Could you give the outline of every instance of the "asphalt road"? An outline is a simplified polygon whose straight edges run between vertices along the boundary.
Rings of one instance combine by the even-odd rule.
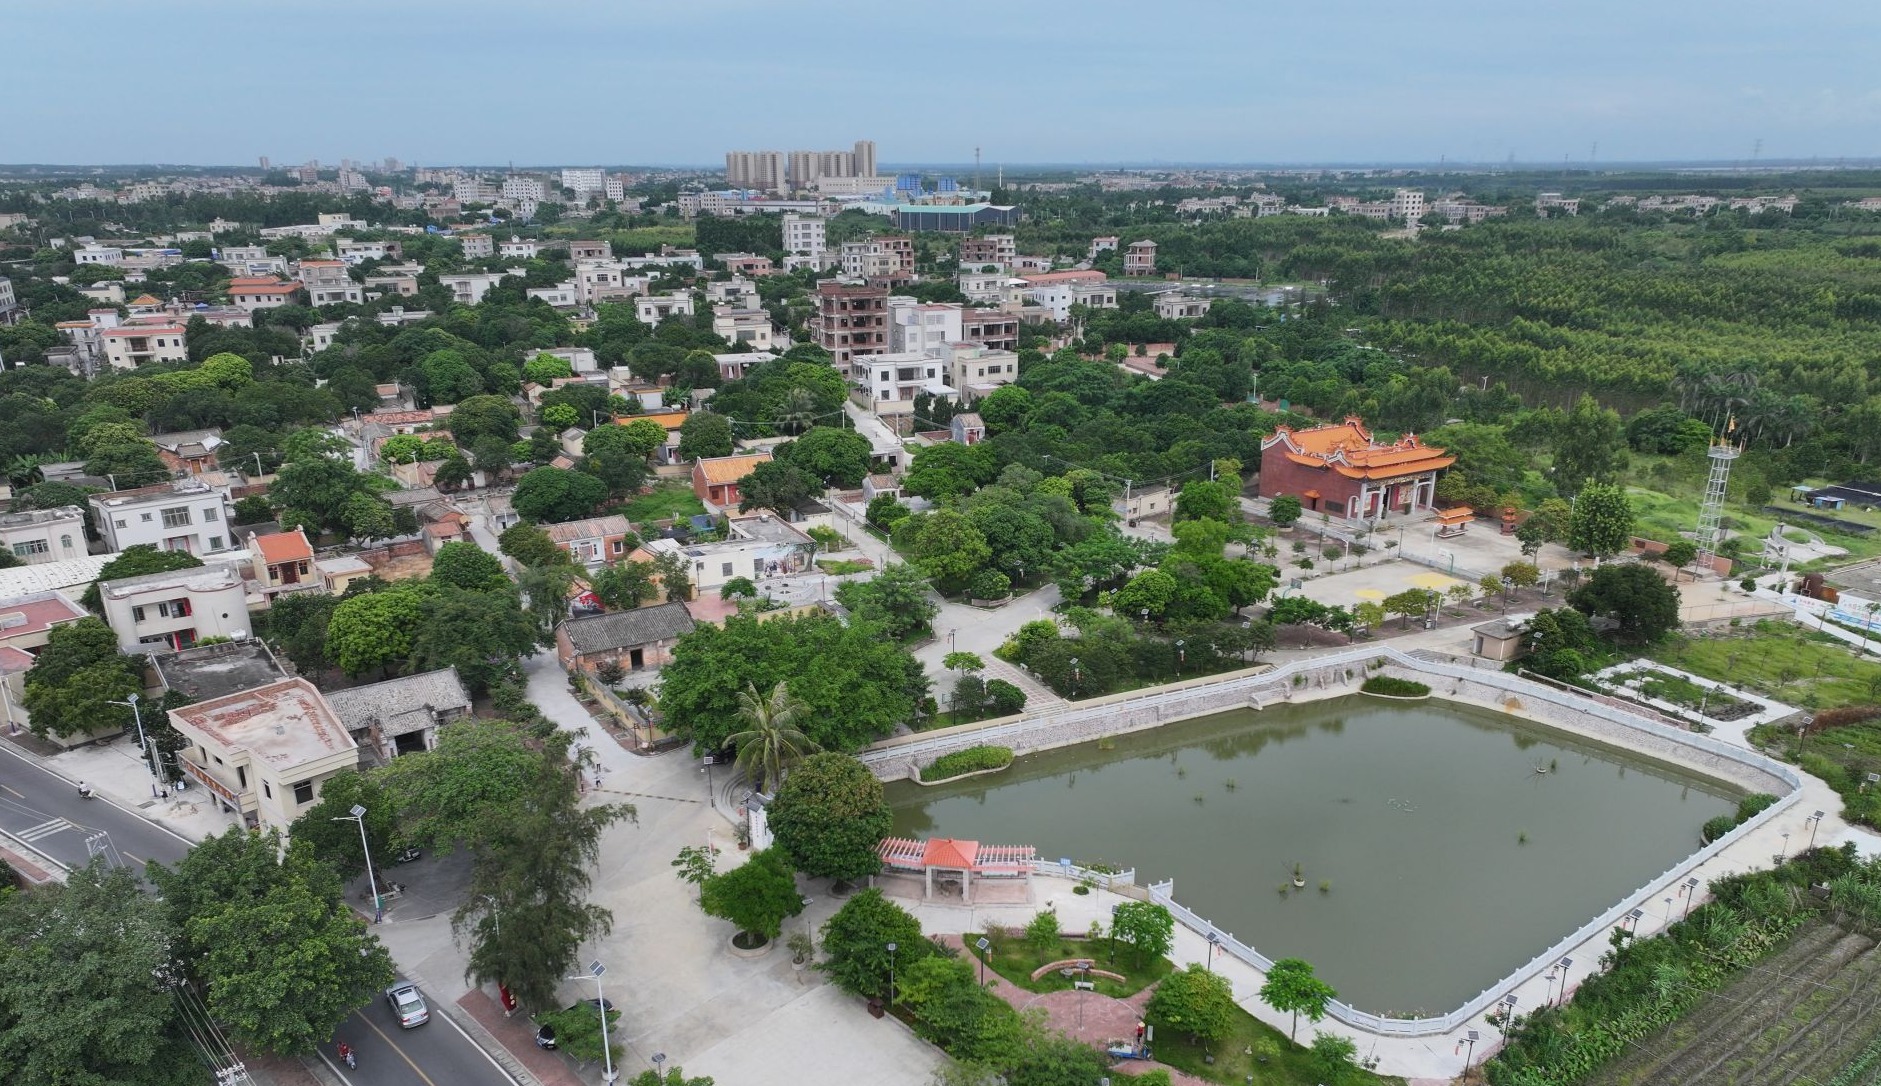
[[[93,855],[101,853],[141,874],[147,862],[174,864],[188,851],[191,842],[105,799],[82,800],[71,783],[5,746],[0,744],[0,829],[71,869],[85,866]],[[358,1067],[350,1070],[340,1064],[332,1044],[322,1046],[321,1055],[348,1086],[515,1086],[514,1081],[434,1005],[430,1023],[406,1031],[400,1028],[382,998],[350,1015],[336,1036],[354,1048]]]

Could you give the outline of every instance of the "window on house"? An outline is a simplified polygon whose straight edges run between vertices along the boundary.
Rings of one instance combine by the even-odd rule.
[[[146,523],[152,522],[153,518],[153,514],[149,512],[145,512],[141,514],[141,522]]]
[[[162,525],[167,528],[174,528],[188,526],[192,523],[191,512],[186,506],[162,510]]]
[[[209,538],[209,550],[213,551],[222,549],[223,545],[221,536],[213,536]]]
[[[41,540],[32,540],[14,544],[12,550],[15,556],[26,557],[48,553],[50,548],[48,542]],[[65,546],[70,548],[70,536],[65,538]]]
[[[219,521],[219,511],[212,507],[203,509],[203,519],[205,523],[212,523]]]
[[[729,577],[733,574],[734,565],[730,562],[722,563],[721,575]]]
[[[122,529],[127,527],[127,522],[123,519],[114,519],[114,526],[117,528]]]
[[[132,615],[135,622],[141,622],[145,621],[145,608],[141,606],[133,607]]]
[[[315,797],[314,783],[310,779],[293,784],[295,800],[297,804],[305,805],[313,802]]]
[[[246,774],[246,767],[237,766],[237,771],[239,787],[245,791],[247,787]]]
[[[72,539],[70,535],[61,536],[61,548],[67,550],[73,549]]]
[[[272,798],[272,791],[270,783],[266,781],[262,781],[262,786],[264,794],[267,798]]]

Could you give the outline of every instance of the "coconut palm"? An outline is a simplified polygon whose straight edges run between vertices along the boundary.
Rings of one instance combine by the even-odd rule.
[[[779,681],[767,696],[761,696],[751,683],[739,696],[739,715],[750,727],[728,737],[728,742],[736,747],[736,765],[761,793],[773,794],[787,768],[807,755],[822,750],[795,726],[810,711],[803,702],[789,693],[785,682]]]

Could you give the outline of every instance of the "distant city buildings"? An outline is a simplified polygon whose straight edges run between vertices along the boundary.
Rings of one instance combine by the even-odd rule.
[[[769,192],[809,191],[818,187],[818,182],[826,178],[876,178],[876,147],[872,140],[858,140],[850,151],[728,151],[725,157],[727,182],[731,187]]]

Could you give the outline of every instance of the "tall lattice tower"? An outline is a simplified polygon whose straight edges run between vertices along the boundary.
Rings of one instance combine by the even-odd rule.
[[[1726,421],[1724,434],[1708,447],[1710,469],[1705,494],[1700,508],[1696,535],[1697,551],[1696,566],[1707,567],[1721,544],[1721,522],[1727,486],[1733,463],[1742,451],[1742,446],[1733,440],[1735,425],[1734,417]]]

